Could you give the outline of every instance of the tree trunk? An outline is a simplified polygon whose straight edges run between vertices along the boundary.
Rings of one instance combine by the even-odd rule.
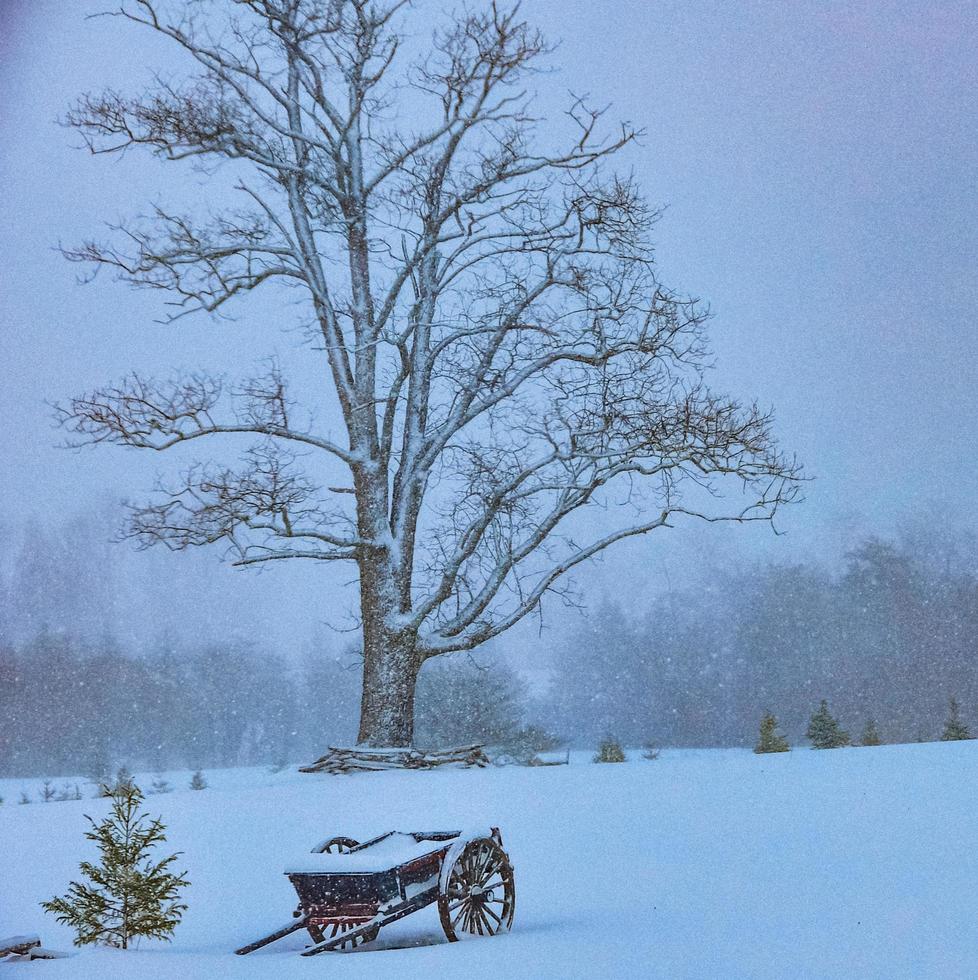
[[[364,628],[364,671],[358,743],[372,747],[402,748],[411,746],[413,741],[415,689],[420,666],[417,660],[414,635],[394,634],[387,630],[372,631]]]
[[[391,624],[404,610],[410,600],[399,586],[398,570],[392,560],[390,545],[383,544],[364,551],[357,560],[360,570],[360,614],[363,621],[363,692],[360,702],[360,731],[356,743],[374,748],[408,748],[414,739],[414,689],[418,679],[417,635],[413,631],[392,629]],[[361,537],[369,541],[378,541],[389,535],[386,476],[366,468],[354,472],[357,494],[357,525]]]

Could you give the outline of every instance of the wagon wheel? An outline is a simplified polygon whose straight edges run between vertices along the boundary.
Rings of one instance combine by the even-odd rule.
[[[348,853],[355,847],[359,846],[359,842],[351,838],[345,837],[334,837],[317,846],[313,849],[312,853],[324,853],[331,854]]]
[[[379,925],[364,934],[342,942],[338,948],[343,950],[352,949],[373,941],[379,933]],[[322,931],[324,938],[331,939],[359,927],[359,923],[342,922],[340,923],[332,923],[328,936],[325,927]]]
[[[448,875],[447,888],[439,894],[438,905],[442,926],[449,941],[453,942],[471,935],[493,935],[511,929],[515,907],[515,887],[513,870],[506,853],[497,842],[489,838],[479,838],[468,843],[455,861]]]

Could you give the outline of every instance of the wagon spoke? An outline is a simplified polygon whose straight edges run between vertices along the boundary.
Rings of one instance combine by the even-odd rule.
[[[502,921],[501,916],[497,914],[494,910],[490,908],[488,904],[484,904],[482,907],[483,912],[487,914],[492,916],[496,921],[496,923],[501,925]]]
[[[480,848],[477,857],[477,873],[481,875],[485,869],[494,857],[493,850],[488,846],[483,844]]]
[[[485,911],[485,906],[480,905],[479,910],[480,932],[486,935],[492,935],[493,931],[491,923]]]
[[[480,879],[479,884],[484,885],[495,875],[501,873],[502,866],[501,862],[497,862],[487,869]]]
[[[498,876],[498,880],[493,880],[497,877],[495,875],[482,884],[484,894],[485,893],[494,892],[498,889],[505,889],[505,880],[500,873]]]
[[[485,850],[480,844],[473,852],[469,861],[469,866],[470,876],[478,876],[481,872],[481,868],[485,855]]]
[[[480,876],[485,876],[490,868],[494,867],[497,862],[496,855],[493,849],[486,846],[483,849],[483,860],[480,862],[479,869]]]

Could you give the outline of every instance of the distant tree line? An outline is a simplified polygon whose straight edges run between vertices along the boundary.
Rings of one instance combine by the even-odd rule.
[[[299,665],[290,665],[262,650],[236,644],[203,646],[192,650],[162,649],[149,655],[129,656],[111,644],[91,646],[61,634],[44,632],[18,649],[0,644],[0,776],[61,775],[103,780],[121,765],[156,771],[309,761],[331,744],[349,745],[355,740],[361,667],[355,655],[309,654]],[[432,747],[478,741],[508,742],[521,728],[525,705],[522,685],[514,673],[498,664],[489,669],[468,658],[433,664],[422,673],[417,702],[418,742]]]
[[[462,655],[426,664],[419,679],[415,742],[426,749],[475,742],[509,746],[516,757],[527,757],[560,737],[565,743],[592,748],[611,735],[624,746],[758,745],[758,723],[766,711],[778,716],[765,737],[801,746],[821,700],[828,700],[840,731],[861,744],[951,738],[978,719],[978,552],[964,534],[952,542],[907,534],[892,542],[866,538],[835,572],[815,565],[766,566],[705,576],[699,588],[630,605],[605,603],[541,640],[552,667],[550,688],[531,696],[525,679],[497,657]],[[361,669],[355,649],[341,654],[325,639],[311,643],[304,657],[288,662],[255,644],[166,642],[138,655],[109,640],[100,643],[44,628],[16,643],[0,629],[0,776],[103,776],[121,765],[154,771],[256,764],[278,765],[317,758],[329,744],[349,745],[355,740]]]
[[[869,537],[857,544],[838,571],[811,565],[769,565],[707,576],[696,590],[652,598],[638,607],[606,602],[561,636],[553,658],[554,674],[547,724],[590,746],[612,731],[626,745],[755,745],[762,713],[773,710],[792,745],[803,741],[813,710],[826,698],[843,727],[859,733],[872,720],[871,740],[907,741],[940,739],[950,697],[956,698],[965,721],[978,715],[978,551],[964,533],[958,541],[936,541],[924,532],[906,532],[894,542]]]
[[[123,764],[157,770],[250,764],[288,755],[300,737],[298,710],[300,689],[290,670],[280,662],[247,649],[215,646],[186,651],[163,649],[144,657],[130,657],[110,643],[93,647],[61,634],[43,632],[21,648],[0,651],[0,775],[77,774],[100,780]]]

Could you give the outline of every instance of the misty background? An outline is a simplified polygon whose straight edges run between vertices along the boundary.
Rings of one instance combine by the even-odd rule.
[[[439,700],[432,680],[421,693],[419,737],[435,740],[469,733],[437,729],[451,701],[465,718],[477,712],[473,691],[492,692],[505,725],[532,723],[586,742],[612,730],[633,744],[749,744],[762,710],[773,710],[794,739],[822,696],[855,734],[872,714],[886,739],[935,737],[951,695],[978,721],[978,618],[975,419],[978,406],[978,118],[974,111],[978,7],[890,0],[745,4],[528,0],[523,12],[561,43],[540,83],[542,109],[558,121],[568,91],[587,92],[648,132],[627,159],[651,200],[666,206],[656,237],[663,280],[713,307],[714,387],[775,407],[780,442],[807,465],[806,502],[782,512],[777,528],[680,526],[628,544],[578,573],[579,607],[555,605],[487,650],[451,665],[464,680]],[[175,555],[119,543],[120,498],[144,499],[163,462],[109,446],[81,453],[60,448],[49,404],[138,370],[161,375],[194,367],[238,374],[271,354],[299,371],[305,358],[295,312],[273,294],[251,297],[230,322],[191,318],[163,328],[161,295],[130,290],[104,276],[85,286],[57,251],[157,202],[189,207],[220,199],[226,184],[135,154],[118,161],[88,156],[56,121],[81,91],[111,87],[134,91],[185,66],[161,40],[109,18],[85,19],[107,5],[91,0],[0,0],[0,407],[0,768],[11,774],[72,772],[108,765],[209,765],[303,759],[332,740],[352,741],[359,686],[348,573],[299,565],[244,572],[222,565],[217,551]]]

